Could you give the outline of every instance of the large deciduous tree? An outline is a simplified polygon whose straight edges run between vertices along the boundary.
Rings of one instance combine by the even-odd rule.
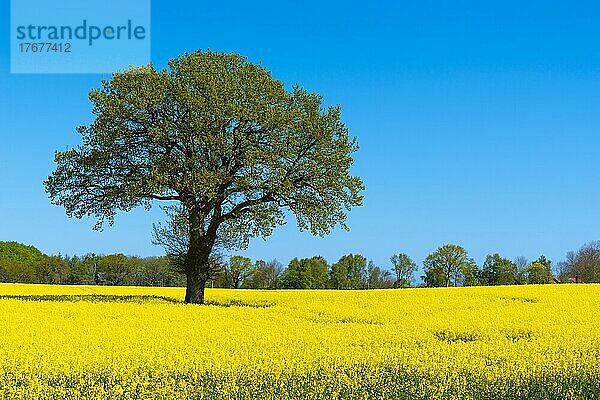
[[[77,128],[84,142],[78,147],[55,153],[56,169],[44,184],[53,204],[64,206],[68,216],[97,218],[97,229],[105,222],[112,223],[117,211],[128,211],[138,206],[150,207],[155,201],[163,201],[177,208],[177,215],[183,215],[189,239],[181,263],[187,278],[186,303],[204,303],[204,285],[214,272],[209,260],[216,247],[245,248],[252,237],[270,235],[276,226],[285,222],[285,210],[294,215],[301,230],[309,230],[316,235],[325,235],[338,224],[345,228],[346,211],[362,203],[362,181],[349,172],[358,145],[341,120],[339,106],[324,108],[322,97],[296,86],[289,91],[262,66],[251,63],[244,57],[234,54],[196,51],[171,60],[167,69],[157,69],[151,65],[115,73],[89,94],[95,118],[90,125]]]

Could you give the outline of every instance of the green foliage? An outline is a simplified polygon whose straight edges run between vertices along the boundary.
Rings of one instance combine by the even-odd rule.
[[[242,256],[232,256],[230,259],[228,264],[226,264],[224,272],[225,279],[227,286],[233,288],[237,289],[243,286],[246,280],[249,275],[252,268],[252,261],[250,258]]]
[[[139,264],[134,266],[135,270],[137,271],[135,275],[137,280],[134,285],[143,286],[185,286],[185,277],[177,267],[178,266],[173,265],[172,260],[164,256],[162,257],[149,257],[141,259]]]
[[[542,255],[534,262],[537,262],[543,265],[549,270],[551,270],[551,261],[546,259],[547,258],[543,255]]]
[[[69,267],[65,260],[59,256],[47,256],[33,246],[28,246],[14,242],[0,242],[0,281],[5,282],[44,283],[64,283],[68,280]]]
[[[284,288],[291,289],[324,289],[329,287],[329,280],[328,273],[329,267],[327,262],[322,256],[316,256],[311,258],[299,259],[295,258],[291,260],[287,268],[282,274],[281,281]]]
[[[68,262],[60,256],[45,256],[42,261],[38,266],[36,270],[36,274],[40,283],[51,284],[62,284],[68,281],[70,270]]]
[[[128,211],[139,206],[150,207],[154,201],[167,201],[179,208],[175,214],[187,216],[182,221],[171,218],[187,236],[187,250],[179,253],[191,292],[186,295],[186,302],[203,302],[203,291],[199,290],[213,274],[210,257],[215,248],[239,249],[247,246],[251,237],[268,237],[276,227],[285,222],[285,209],[294,215],[300,229],[316,235],[327,235],[337,224],[346,229],[346,211],[362,204],[363,181],[349,173],[358,145],[341,120],[340,106],[324,107],[322,97],[297,86],[289,91],[262,66],[251,63],[245,57],[235,54],[195,51],[170,60],[168,69],[158,70],[151,65],[115,73],[89,94],[95,118],[90,125],[78,128],[84,144],[55,154],[56,169],[45,182],[45,188],[52,202],[65,208],[67,215],[76,217],[95,216],[99,230],[105,222],[112,223],[118,211]]]
[[[424,262],[425,272],[425,281],[428,286],[450,286],[452,283],[454,286],[461,285],[472,285],[476,283],[473,278],[476,265],[473,259],[469,257],[467,252],[463,247],[456,245],[448,244],[439,248],[433,253],[428,256]]]
[[[528,266],[526,270],[527,276],[527,283],[532,284],[547,284],[553,278],[553,274],[551,268],[551,262],[542,255],[539,259],[533,262]]]
[[[471,258],[470,262],[463,266],[461,270],[461,277],[463,286],[478,286],[482,284],[479,279],[479,275],[480,271],[478,267]]]
[[[417,268],[416,264],[408,255],[403,253],[396,254],[398,255],[393,255],[390,259],[396,276],[396,280],[393,287],[401,288],[410,286]]]
[[[479,281],[483,285],[511,285],[515,283],[517,271],[517,266],[511,261],[502,257],[497,253],[493,255],[488,255],[478,276]]]
[[[126,256],[122,254],[112,254],[100,257],[98,261],[97,268],[99,279],[109,285],[123,285],[132,274],[133,268],[133,262]]]
[[[97,272],[97,265],[100,257],[93,254],[87,254],[83,257],[75,256],[69,260],[70,270],[69,283],[74,284],[90,285],[99,283],[99,278]]]
[[[44,254],[39,250],[33,246],[29,246],[14,242],[0,242],[0,257],[4,259],[10,259],[11,261],[18,262],[22,264],[33,265],[40,262],[44,258]]]
[[[427,287],[442,287],[447,285],[449,286],[453,286],[452,281],[446,281],[446,274],[444,270],[441,266],[437,265],[432,265],[424,269],[425,275],[422,276],[423,281]]]
[[[245,283],[245,287],[256,289],[275,289],[280,288],[282,284],[280,279],[283,272],[283,266],[278,261],[274,260],[270,261],[258,260],[249,274]]]
[[[356,255],[351,254],[342,256],[338,262],[332,265],[330,273],[330,278],[333,289],[362,289],[366,287],[367,271],[366,272],[367,261],[364,256],[357,254]]]
[[[369,261],[367,268],[367,289],[385,289],[395,287],[396,281],[392,277],[390,272],[379,267],[375,265],[373,261]]]
[[[183,276],[175,270],[167,257],[149,257],[145,258],[131,257],[119,254],[100,256],[91,253],[81,257],[49,256],[44,254],[33,246],[27,246],[13,242],[0,242],[0,282],[44,283],[49,284],[124,285],[153,286],[181,286],[185,284]]]
[[[36,271],[44,261],[45,255],[33,246],[27,246],[14,242],[0,242],[0,279],[5,282],[23,282],[32,283],[37,281]]]
[[[307,263],[297,258],[293,258],[282,275],[281,280],[284,288],[289,289],[307,289],[311,288],[312,282],[312,273],[308,267]]]
[[[527,274],[526,270],[528,265],[529,265],[529,261],[523,256],[519,256],[514,259],[513,263],[515,266],[515,283],[520,285],[527,283]]]
[[[576,252],[571,252],[567,253],[566,261],[559,264],[560,275],[561,279],[565,280],[570,279],[574,279],[578,282],[596,283],[600,282],[600,241],[594,241],[584,245]]]
[[[169,257],[149,257],[143,258],[126,256],[122,254],[113,254],[101,256],[93,254],[88,254],[81,257],[77,256],[67,259],[70,269],[68,283],[72,284],[101,285],[124,285],[147,286],[185,286],[185,278],[170,261]]]

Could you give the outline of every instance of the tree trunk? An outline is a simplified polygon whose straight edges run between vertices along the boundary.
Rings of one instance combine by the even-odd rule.
[[[211,277],[210,255],[214,244],[214,237],[208,238],[203,234],[202,227],[203,222],[200,214],[194,206],[187,210],[189,214],[189,232],[190,238],[188,251],[185,261],[185,269],[187,281],[185,302],[193,304],[204,304],[204,296],[205,284]]]
[[[188,271],[187,277],[187,281],[185,301],[186,303],[195,304],[204,304],[204,297],[205,281],[203,282],[200,278],[199,280],[198,274],[190,273]]]
[[[204,249],[200,248],[199,250],[192,247],[190,242],[190,248],[188,252],[186,263],[186,276],[187,280],[185,302],[193,304],[204,304],[204,291],[206,283],[210,277],[209,253]]]
[[[191,240],[186,260],[186,264],[185,269],[187,281],[185,296],[185,302],[193,304],[204,304],[204,288],[206,284],[211,277],[211,268],[209,258],[210,253],[212,249],[207,248],[205,240],[201,239],[199,246],[193,245]]]

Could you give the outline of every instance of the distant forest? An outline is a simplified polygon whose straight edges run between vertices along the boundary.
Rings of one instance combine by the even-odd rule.
[[[488,255],[483,265],[478,266],[461,245],[444,245],[429,255],[423,262],[422,283],[417,284],[415,276],[418,266],[408,255],[401,253],[390,257],[390,268],[384,268],[376,265],[360,254],[347,254],[331,265],[321,256],[301,259],[295,258],[285,267],[276,260],[268,261],[261,260],[255,261],[243,256],[233,256],[219,264],[213,279],[207,283],[207,287],[262,289],[383,289],[387,288],[496,285],[562,283],[567,282],[600,282],[600,240],[586,244],[578,250],[567,253],[566,260],[554,264],[543,255],[531,262],[522,257],[510,260],[497,254]],[[0,242],[0,282],[60,284],[159,286],[185,286],[185,276],[167,256],[142,258],[116,254],[101,255],[91,254],[80,256],[46,255],[35,247],[13,242]]]

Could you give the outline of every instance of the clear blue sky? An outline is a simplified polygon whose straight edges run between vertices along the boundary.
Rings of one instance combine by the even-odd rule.
[[[183,52],[201,48],[238,52],[268,67],[277,78],[290,85],[296,82],[325,96],[326,102],[342,106],[344,120],[361,145],[354,170],[366,182],[365,205],[350,213],[351,232],[336,231],[328,238],[312,238],[309,233],[298,233],[293,219],[266,241],[254,240],[246,254],[254,258],[276,258],[285,264],[294,256],[324,255],[331,263],[347,252],[360,252],[386,268],[391,254],[404,251],[420,263],[428,253],[444,243],[462,244],[480,264],[488,253],[498,252],[510,258],[522,255],[532,259],[543,253],[555,262],[587,241],[600,239],[600,7],[598,1],[392,2],[386,4],[301,2],[218,2],[153,0],[151,46],[153,63],[160,65]],[[0,12],[0,138],[0,240],[13,240],[34,245],[48,253],[120,252],[141,255],[159,255],[163,251],[151,244],[151,226],[162,214],[140,210],[118,217],[115,225],[100,233],[92,231],[93,220],[68,219],[61,208],[50,205],[41,183],[53,168],[53,152],[79,143],[74,127],[91,122],[87,92],[98,85],[103,75],[10,75],[8,2],[3,0]]]

